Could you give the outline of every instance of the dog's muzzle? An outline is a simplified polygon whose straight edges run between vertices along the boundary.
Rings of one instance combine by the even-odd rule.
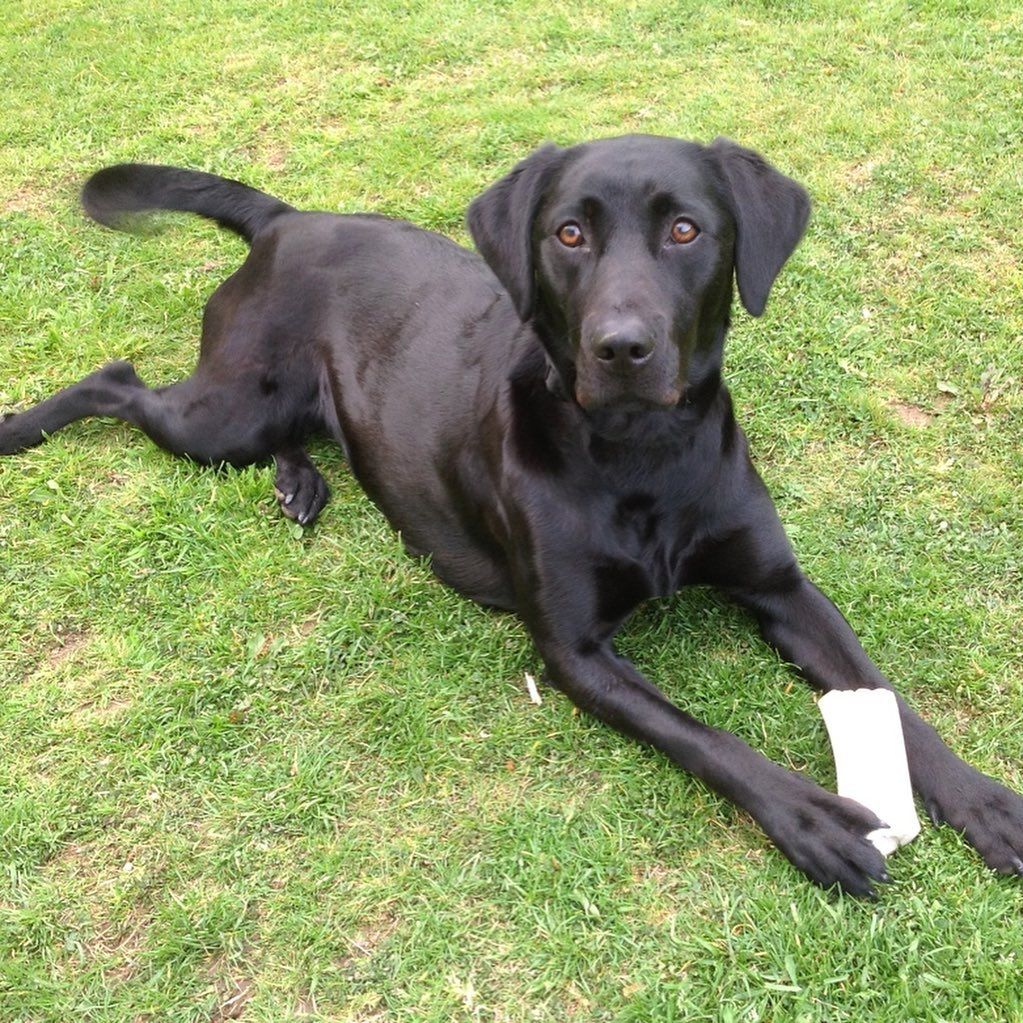
[[[576,366],[575,397],[580,406],[587,410],[608,409],[661,409],[677,405],[684,387],[679,379],[678,352],[639,318],[631,317],[603,323],[587,332],[581,343]]]

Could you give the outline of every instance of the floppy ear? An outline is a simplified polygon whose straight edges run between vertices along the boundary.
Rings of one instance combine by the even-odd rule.
[[[535,288],[532,245],[533,223],[545,190],[564,150],[552,143],[539,149],[512,169],[506,176],[487,189],[470,204],[467,214],[467,226],[481,254],[510,295],[521,318],[526,321],[532,313],[535,296]]]
[[[742,304],[752,316],[762,315],[773,282],[801,238],[809,218],[810,202],[806,191],[796,182],[775,169],[756,153],[725,138],[717,138],[709,147],[721,168],[730,193],[732,212],[736,224],[735,273]]]

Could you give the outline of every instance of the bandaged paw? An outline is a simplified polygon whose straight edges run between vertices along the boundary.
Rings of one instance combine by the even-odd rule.
[[[894,693],[885,689],[831,690],[819,700],[818,705],[826,726],[835,758],[838,794],[851,799],[872,810],[887,826],[869,833],[867,837],[883,855],[887,856],[916,837],[920,830],[920,823],[915,808],[898,708]]]

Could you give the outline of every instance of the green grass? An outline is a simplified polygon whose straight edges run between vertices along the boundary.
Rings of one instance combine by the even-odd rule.
[[[521,680],[538,662],[520,626],[449,593],[401,549],[327,444],[313,452],[335,491],[318,527],[305,533],[278,517],[268,468],[220,474],[172,460],[127,426],[83,422],[0,468],[0,1019],[15,1021],[593,1021],[1023,1021],[1023,885],[991,876],[952,832],[930,828],[891,862],[895,881],[872,906],[815,890],[741,813],[647,751],[582,717],[553,692],[533,708]],[[83,221],[75,192],[89,171],[124,158],[188,164],[240,177],[302,206],[395,213],[461,238],[467,201],[536,144],[635,131],[740,139],[807,184],[816,199],[811,229],[759,322],[737,315],[728,374],[758,462],[809,572],[841,606],[877,661],[967,760],[1023,788],[1023,342],[1022,14],[1017,3],[977,0],[896,3],[438,2],[412,5],[227,0],[216,5],[10,0],[0,17],[0,409],[40,399],[113,357],[131,357],[149,382],[168,382],[190,371],[204,297],[242,258],[242,244],[195,220],[148,240],[109,233]],[[622,637],[627,654],[692,712],[833,785],[829,747],[810,695],[758,640],[750,621],[706,592],[641,610]]]

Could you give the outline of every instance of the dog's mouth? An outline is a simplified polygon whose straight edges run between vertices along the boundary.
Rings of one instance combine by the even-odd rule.
[[[575,388],[575,399],[582,409],[589,412],[603,411],[622,412],[664,411],[678,406],[684,394],[684,387],[676,382],[660,388],[645,388],[641,391],[627,388],[599,389],[591,389],[586,383],[577,380]]]

